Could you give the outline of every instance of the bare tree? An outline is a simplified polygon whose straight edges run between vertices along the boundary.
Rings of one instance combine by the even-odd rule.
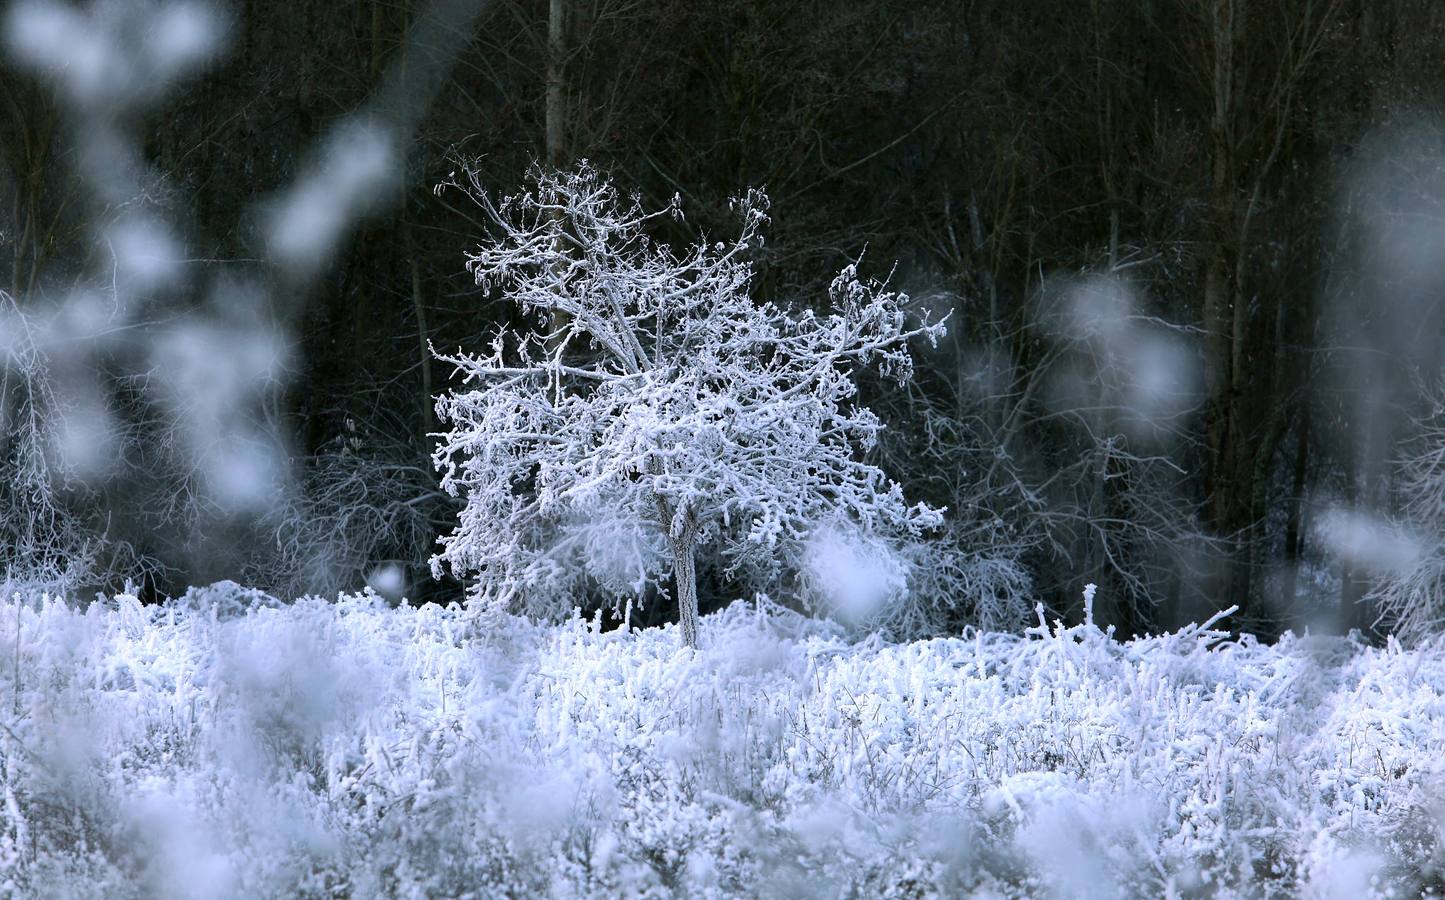
[[[0,582],[7,590],[20,586],[65,597],[81,589],[115,585],[128,578],[140,581],[159,570],[159,563],[138,553],[127,541],[112,538],[103,522],[95,521],[96,491],[87,483],[89,447],[106,442],[87,429],[86,417],[94,415],[58,375],[52,357],[54,345],[75,339],[57,321],[38,321],[23,314],[13,299],[0,291]]]

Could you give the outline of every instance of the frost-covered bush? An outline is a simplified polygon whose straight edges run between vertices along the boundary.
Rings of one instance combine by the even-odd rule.
[[[1417,434],[1400,466],[1398,491],[1403,500],[1403,528],[1385,529],[1386,537],[1394,535],[1384,553],[1377,553],[1374,568],[1383,575],[1369,596],[1380,608],[1383,619],[1389,621],[1404,640],[1425,639],[1445,633],[1445,383],[1435,392],[1433,411],[1418,422]]]
[[[808,608],[828,615],[858,634],[878,630],[895,639],[911,639],[955,632],[961,620],[990,631],[1020,631],[1029,620],[1032,581],[1022,564],[1001,545],[978,541],[978,532],[950,520],[940,534],[921,539],[864,533],[841,526],[817,528],[802,548],[802,558],[796,565],[798,576],[781,589],[795,593]]]
[[[881,610],[875,625],[902,639],[946,633],[962,617],[985,631],[1019,631],[1028,618],[1030,598],[1034,595],[1032,578],[1009,542],[973,544],[978,530],[947,527],[937,540],[907,542],[901,551],[908,568],[907,594]]]
[[[908,644],[844,641],[834,626],[771,606],[736,605],[702,619],[703,650],[679,653],[674,629],[610,633],[581,618],[554,626],[506,616],[480,634],[460,607],[393,608],[372,594],[283,605],[233,585],[216,585],[161,607],[123,596],[82,609],[37,596],[0,603],[0,894],[79,897],[434,896],[1240,896],[1415,896],[1445,880],[1445,775],[1437,745],[1445,726],[1445,646],[1406,648],[1288,636],[1272,647],[1205,626],[1123,643],[1093,626],[1041,622],[1024,636],[980,632]]]
[[[422,572],[434,546],[435,535],[455,513],[451,500],[437,488],[432,473],[408,459],[407,449],[353,433],[300,464],[297,483],[264,512],[259,525],[271,540],[253,550],[242,569],[248,582],[262,586],[277,596],[332,596],[370,584],[394,600],[407,590],[406,571]],[[390,585],[377,575],[395,571]]]
[[[468,260],[475,279],[539,325],[536,333],[497,332],[487,353],[446,356],[466,384],[439,397],[436,412],[448,427],[435,454],[444,489],[465,501],[456,530],[443,537],[433,568],[475,580],[474,596],[498,606],[569,608],[589,582],[639,595],[672,568],[685,643],[696,647],[696,550],[713,543],[731,566],[766,564],[808,540],[818,524],[841,520],[866,532],[890,531],[914,535],[941,522],[940,511],[921,504],[909,507],[896,483],[864,457],[883,425],[855,399],[857,369],[871,367],[903,384],[913,373],[908,341],[943,334],[942,324],[908,321],[905,297],[860,279],[853,265],[838,274],[823,312],[753,302],[749,254],[760,242],[768,201],[759,191],[734,201],[742,232],[730,242],[700,243],[678,252],[649,235],[655,219],[681,215],[678,203],[650,213],[585,164],[578,172],[534,172],[529,191],[494,202],[473,177],[467,188],[496,231]],[[601,519],[612,534],[600,548],[592,524]]]

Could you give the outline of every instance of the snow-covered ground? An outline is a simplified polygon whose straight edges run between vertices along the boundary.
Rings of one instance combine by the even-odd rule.
[[[1290,638],[1269,647],[1202,629],[1122,644],[1086,625],[1018,637],[980,633],[912,644],[850,643],[821,624],[740,603],[703,621],[701,652],[680,650],[676,631],[602,632],[583,620],[553,627],[506,619],[478,624],[454,608],[391,609],[374,595],[280,607],[212,589],[166,607],[146,607],[126,596],[85,609],[34,599],[0,604],[1,894],[115,897],[419,896],[910,896],[1420,895],[1445,884],[1445,651]]]

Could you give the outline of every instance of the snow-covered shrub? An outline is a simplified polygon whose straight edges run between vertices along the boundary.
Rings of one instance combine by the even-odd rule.
[[[936,541],[908,541],[901,550],[908,569],[907,594],[883,609],[875,623],[899,639],[936,635],[963,619],[984,630],[1017,632],[1027,620],[1030,602],[1034,595],[1032,577],[1007,541],[997,545],[971,545],[970,538],[976,537],[976,530],[948,527]]]
[[[753,564],[805,542],[819,522],[843,520],[865,531],[888,530],[915,535],[941,521],[938,509],[907,505],[897,484],[863,458],[883,426],[872,412],[855,402],[855,370],[871,366],[902,384],[912,375],[909,339],[941,335],[942,324],[908,322],[903,296],[860,280],[853,265],[838,274],[823,313],[752,301],[749,254],[762,240],[768,198],[756,191],[733,202],[742,227],[736,239],[675,250],[649,236],[649,227],[660,217],[681,215],[679,203],[648,213],[585,163],[578,172],[534,172],[529,191],[494,202],[473,176],[466,189],[488,217],[496,233],[467,259],[475,280],[539,324],[538,333],[498,332],[486,353],[445,356],[467,384],[439,397],[437,413],[448,426],[435,455],[445,489],[466,501],[458,524],[432,563],[474,580],[474,596],[498,605],[570,607],[590,582],[637,593],[660,580],[670,562],[686,644],[696,646],[695,550],[714,542],[733,565]],[[601,549],[576,526],[602,516],[642,524]]]
[[[1006,439],[992,432],[990,406],[1009,399],[1003,396],[974,397],[969,387],[914,385],[887,398],[887,419],[891,424],[876,452],[884,468],[911,473],[907,488],[950,510],[946,524],[928,541],[897,541],[896,551],[908,566],[908,590],[881,609],[875,624],[900,640],[956,632],[967,624],[991,630],[1019,631],[1028,621],[1036,596],[1030,558],[1049,546],[1053,533],[1048,499],[1040,488],[1051,478],[1013,453]],[[953,364],[961,369],[969,364],[961,358]]]
[[[1432,412],[1420,420],[1410,451],[1399,465],[1399,493],[1403,500],[1403,525],[1381,529],[1386,536],[1403,534],[1406,538],[1389,541],[1384,555],[1399,558],[1374,567],[1381,575],[1368,598],[1377,604],[1382,616],[1403,640],[1422,640],[1445,632],[1445,383],[1435,393]]]
[[[805,544],[797,578],[788,586],[809,608],[826,613],[857,632],[880,630],[896,640],[928,637],[953,631],[964,621],[989,631],[1020,631],[1029,619],[1033,582],[1024,567],[1001,546],[975,545],[976,532],[949,521],[940,535],[919,539],[863,534],[845,527],[819,528]]]
[[[407,571],[420,572],[432,551],[435,536],[454,512],[450,498],[437,489],[432,473],[410,462],[407,450],[372,439],[353,435],[302,463],[297,483],[264,512],[260,525],[272,540],[254,550],[242,568],[249,583],[261,586],[277,596],[292,598],[308,594],[328,597],[369,584],[395,601],[408,590]]]

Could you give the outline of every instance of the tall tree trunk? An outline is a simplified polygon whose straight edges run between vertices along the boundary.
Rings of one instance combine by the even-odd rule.
[[[545,99],[545,156],[548,166],[553,169],[560,169],[566,161],[566,145],[564,119],[564,85],[563,70],[565,47],[565,0],[550,0],[549,7]]]
[[[419,252],[414,239],[409,213],[403,208],[401,223],[404,239],[403,243],[408,257],[411,279],[411,296],[416,323],[421,384],[420,415],[422,446],[429,446],[431,440],[428,436],[435,428],[433,375],[423,283],[419,260]]]
[[[1357,568],[1354,560],[1347,557],[1340,560],[1340,579],[1341,583],[1338,614],[1338,629],[1341,634],[1348,634],[1352,629],[1364,627],[1362,601],[1368,586],[1366,576]],[[1360,445],[1367,443],[1368,438],[1346,443],[1345,474],[1345,506],[1351,515],[1360,515],[1362,510],[1368,508],[1368,489],[1361,461],[1368,451]]]
[[[564,59],[566,40],[565,21],[566,3],[562,0],[550,0],[549,7],[545,79],[544,122],[544,157],[548,168],[559,172],[569,161],[566,150],[564,103]],[[562,335],[571,320],[568,314],[559,310],[553,310],[550,317],[551,338],[548,343],[549,349],[566,342]],[[550,214],[558,230],[553,242],[553,249],[559,253],[567,253],[561,232],[567,226],[562,213],[557,209]]]
[[[1206,347],[1204,373],[1209,397],[1206,418],[1208,462],[1207,515],[1216,533],[1233,541],[1254,539],[1249,529],[1253,492],[1247,476],[1254,471],[1241,447],[1240,386],[1236,381],[1243,302],[1241,292],[1236,200],[1238,169],[1236,154],[1236,44],[1240,33],[1235,0],[1214,0],[1209,9],[1211,97],[1209,129],[1209,208],[1204,248],[1203,307]],[[1226,561],[1221,585],[1221,604],[1238,603],[1246,617],[1249,613],[1248,547],[1234,547]]]
[[[1298,423],[1291,489],[1287,514],[1284,551],[1286,559],[1287,571],[1282,593],[1286,608],[1292,608],[1296,596],[1303,543],[1302,510],[1308,470],[1310,425],[1311,421],[1309,407],[1307,403]]]

